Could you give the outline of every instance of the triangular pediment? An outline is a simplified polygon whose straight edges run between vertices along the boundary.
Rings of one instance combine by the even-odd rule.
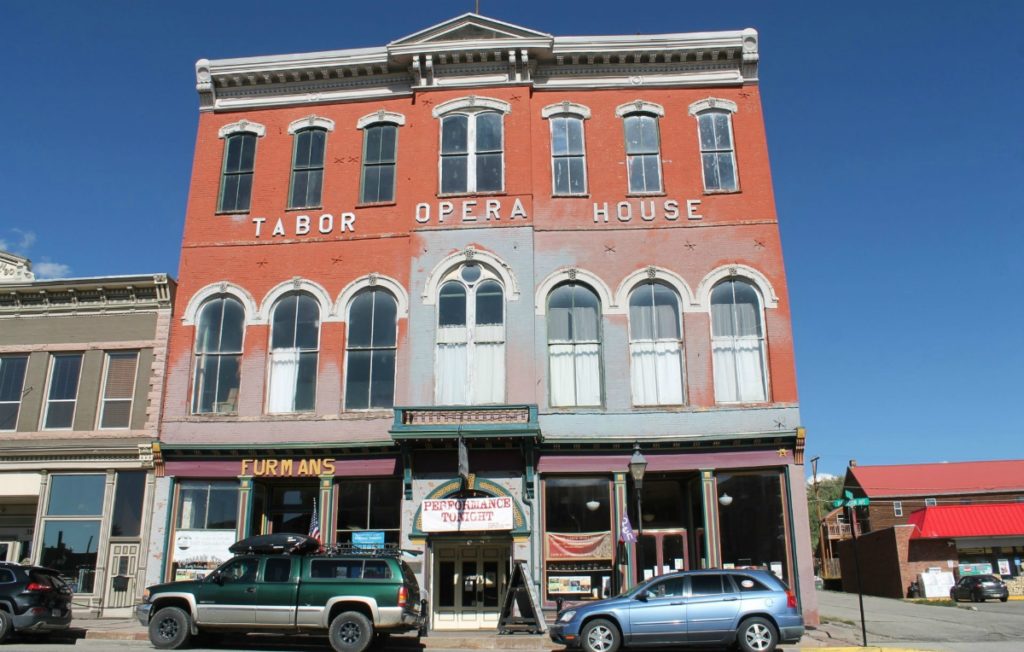
[[[471,13],[466,13],[392,42],[389,47],[442,45],[453,42],[462,41],[513,40],[534,41],[538,39],[551,40],[552,35]]]

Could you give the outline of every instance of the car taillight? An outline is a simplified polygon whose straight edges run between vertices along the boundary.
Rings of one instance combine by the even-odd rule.
[[[407,604],[409,596],[408,590],[406,586],[402,585],[398,591],[397,602],[399,607],[405,607]]]
[[[33,582],[31,582],[26,585],[25,590],[27,592],[39,592],[48,591],[52,590],[52,586]]]
[[[792,590],[786,590],[787,602],[787,607],[793,609],[797,608],[797,601],[795,595]]]

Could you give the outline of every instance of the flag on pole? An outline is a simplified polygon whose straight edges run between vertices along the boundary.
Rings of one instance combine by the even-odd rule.
[[[315,495],[313,499],[312,514],[308,536],[315,539],[320,542],[321,533],[320,531],[319,516],[316,499]]]
[[[637,541],[637,537],[631,525],[629,518],[627,514],[623,514],[620,526],[619,541],[626,543],[634,543]]]

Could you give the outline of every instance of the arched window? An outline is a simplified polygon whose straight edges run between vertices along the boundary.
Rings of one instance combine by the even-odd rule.
[[[316,299],[305,293],[293,292],[283,296],[276,304],[272,312],[270,371],[268,402],[268,412],[281,413],[309,411],[314,410],[318,356],[320,317],[320,309]]]
[[[752,284],[737,278],[729,278],[716,285],[711,294],[712,346],[716,403],[762,402],[767,400],[767,376],[762,307],[760,295]]]
[[[441,286],[437,303],[438,321],[436,340],[436,377],[435,400],[440,405],[503,403],[505,392],[505,339],[504,290],[493,271],[479,264],[469,263],[450,272]]]
[[[347,361],[345,406],[348,410],[382,408],[392,408],[394,399],[397,302],[391,294],[379,288],[369,288],[358,293],[352,301],[349,311],[346,350]]]
[[[217,295],[207,301],[201,309],[196,329],[195,346],[195,367],[193,383],[192,412],[197,414],[212,413],[232,413],[237,411],[237,407],[244,328],[244,309],[239,301],[227,295]]]
[[[661,283],[649,282],[638,286],[631,292],[629,302],[629,324],[633,405],[677,405],[684,403],[683,380],[682,332],[678,297],[674,290]]]
[[[600,304],[596,293],[587,286],[573,282],[557,286],[549,295],[547,318],[550,395],[552,406],[595,406],[601,404],[600,321]]]
[[[296,132],[294,136],[294,144],[289,202],[289,209],[312,208],[321,206],[325,151],[327,130],[320,128],[307,128]]]

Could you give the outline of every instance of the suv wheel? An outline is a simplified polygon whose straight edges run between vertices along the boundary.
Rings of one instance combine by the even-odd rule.
[[[329,629],[329,641],[336,652],[364,652],[373,640],[373,627],[369,619],[361,613],[353,611],[339,613],[331,622]]]
[[[766,619],[759,617],[752,617],[742,622],[737,633],[737,642],[742,652],[772,652],[776,647],[778,639],[774,625]]]
[[[602,619],[596,619],[584,625],[581,635],[581,644],[585,652],[615,652],[620,648],[621,636],[617,627],[612,622]]]
[[[13,623],[11,615],[5,609],[0,609],[0,643],[5,641],[13,630]]]
[[[178,649],[186,645],[190,637],[191,620],[189,614],[177,607],[165,607],[156,612],[149,624],[149,638],[154,647],[161,649]]]

